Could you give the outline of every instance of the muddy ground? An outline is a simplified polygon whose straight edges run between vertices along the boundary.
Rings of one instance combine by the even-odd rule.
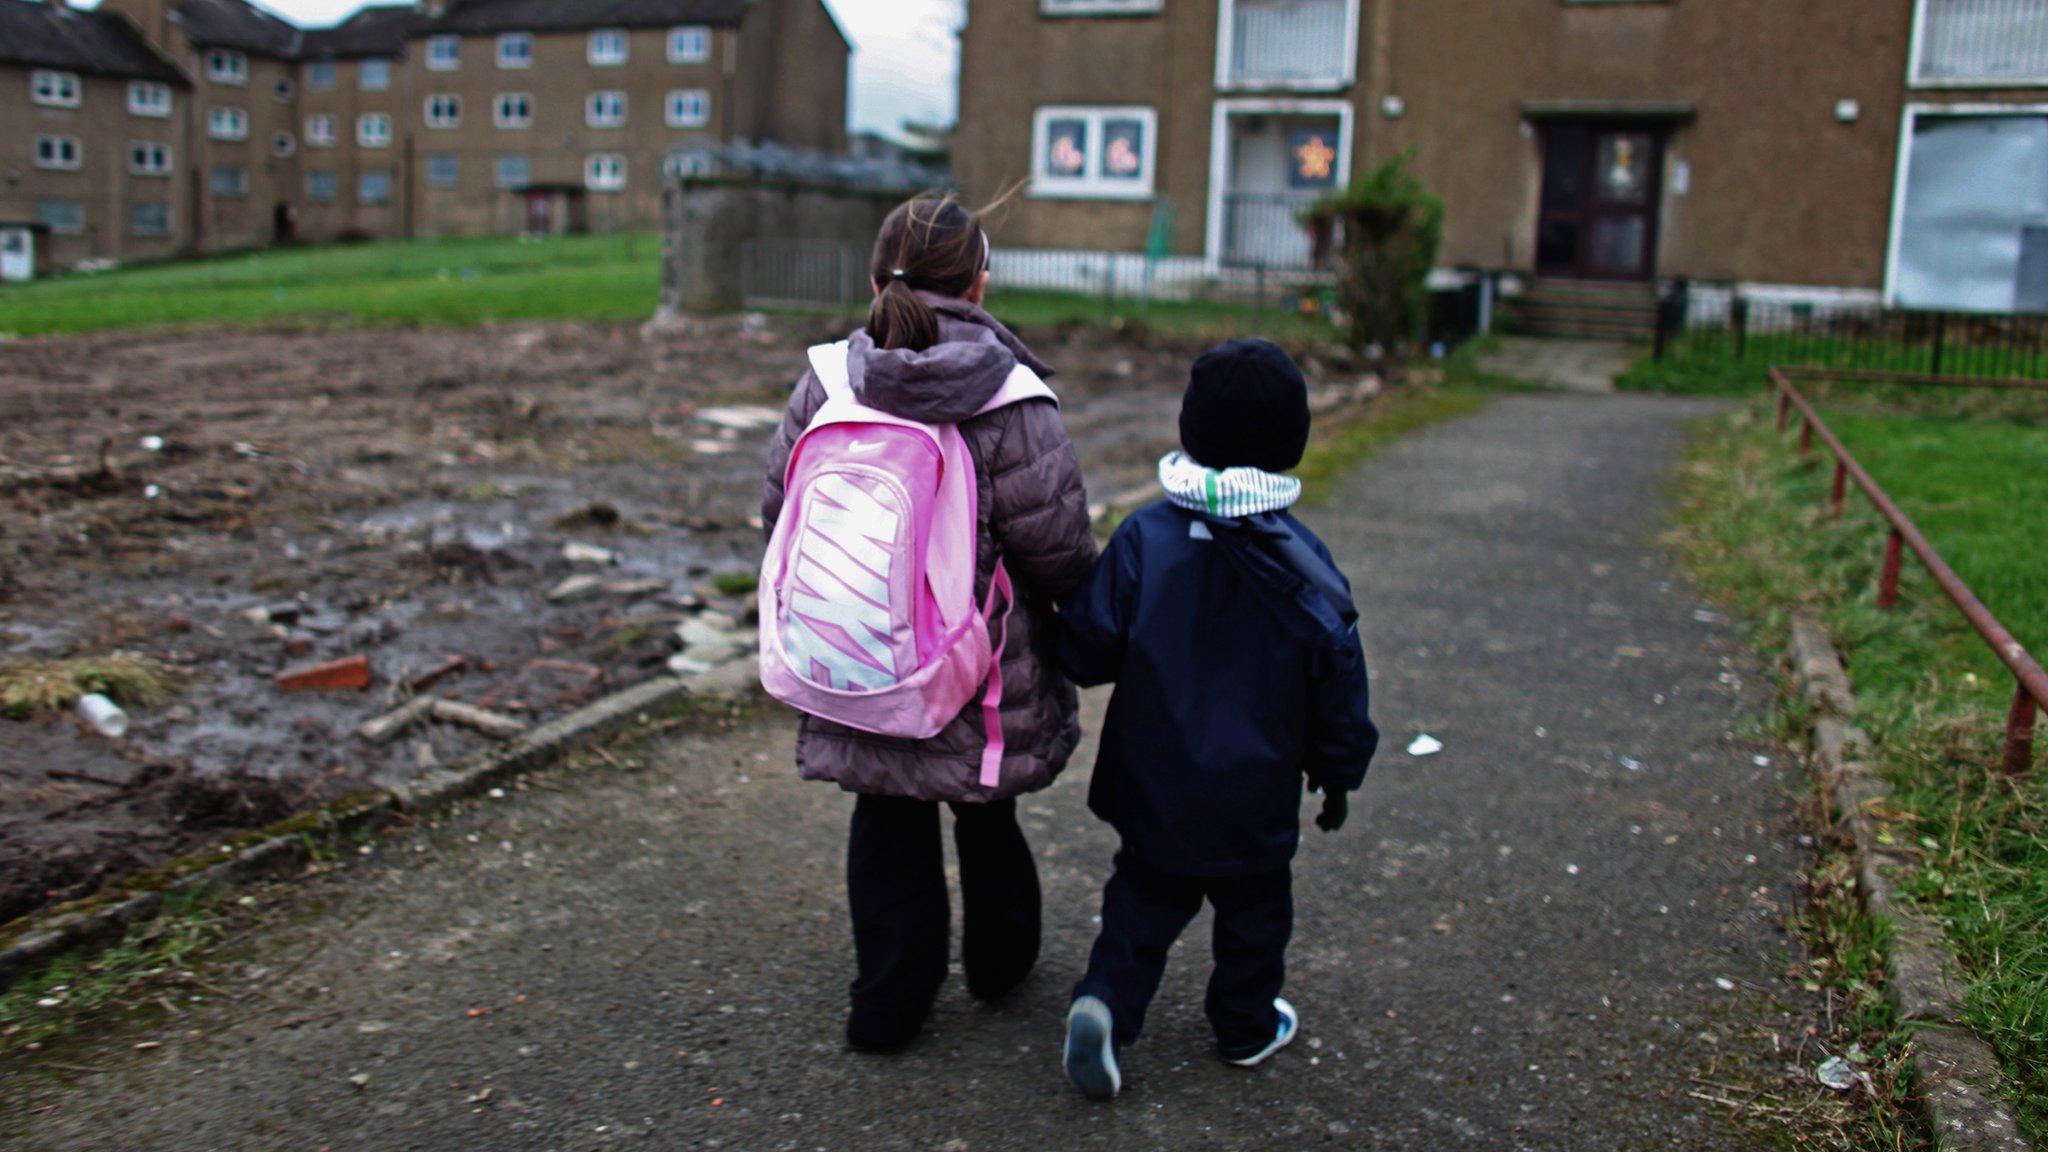
[[[157,705],[132,707],[132,731],[110,741],[64,711],[0,719],[0,922],[94,890],[106,881],[365,786],[391,784],[484,746],[487,737],[447,723],[428,724],[383,747],[359,739],[357,727],[423,689],[534,722],[664,671],[679,622],[709,606],[743,619],[744,600],[717,594],[757,564],[761,428],[719,426],[783,404],[807,344],[835,334],[820,322],[753,317],[657,335],[629,325],[535,324],[460,330],[249,330],[97,335],[0,343],[0,665],[138,652],[173,672],[177,688]],[[1070,330],[1029,334],[1050,362],[1097,498],[1140,486],[1167,445],[1190,344]],[[283,692],[273,678],[291,668],[362,654],[375,682],[360,691]],[[573,602],[551,602],[547,593],[579,573],[598,577],[598,590]],[[571,542],[614,552],[615,564],[571,563]],[[459,659],[461,670],[418,690],[414,681]]]

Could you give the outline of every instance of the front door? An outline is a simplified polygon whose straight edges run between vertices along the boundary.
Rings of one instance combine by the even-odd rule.
[[[554,231],[553,219],[554,215],[555,197],[552,192],[534,191],[528,193],[526,198],[527,216],[526,231],[533,235],[551,235]]]
[[[1544,133],[1545,159],[1538,230],[1537,271],[1539,275],[1640,281],[1654,276],[1659,204],[1662,196],[1663,136],[1657,129],[1561,123],[1548,126]]]
[[[0,282],[25,282],[33,279],[34,269],[33,233],[25,228],[0,228]]]

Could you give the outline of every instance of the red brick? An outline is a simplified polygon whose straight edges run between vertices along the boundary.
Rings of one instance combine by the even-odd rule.
[[[366,656],[358,655],[338,660],[286,670],[277,674],[275,682],[279,688],[288,691],[343,691],[358,690],[368,687],[372,681],[372,673]]]

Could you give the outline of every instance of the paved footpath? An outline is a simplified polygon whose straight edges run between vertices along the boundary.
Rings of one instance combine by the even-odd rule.
[[[1298,862],[1299,924],[1288,990],[1305,1018],[1301,1041],[1261,1070],[1232,1070],[1213,1060],[1200,1010],[1207,918],[1181,947],[1119,1103],[1091,1106],[1065,1087],[1056,1058],[1067,989],[1083,961],[1113,840],[1085,813],[1086,759],[1024,809],[1047,883],[1047,946],[1038,976],[1008,1004],[990,1010],[949,986],[925,1039],[898,1059],[848,1054],[839,1041],[851,957],[841,875],[846,797],[793,779],[786,723],[656,745],[648,771],[559,776],[426,831],[385,839],[361,865],[312,883],[301,908],[211,978],[242,1001],[205,1006],[54,1057],[102,1073],[35,1073],[6,1090],[17,1106],[0,1143],[47,1149],[545,1149],[711,1147],[738,1149],[1634,1149],[1758,1147],[1720,1108],[1687,1095],[1701,1069],[1762,1050],[1784,1019],[1782,910],[1796,871],[1786,785],[1742,733],[1765,701],[1758,669],[1677,577],[1656,539],[1667,523],[1666,476],[1686,423],[1709,409],[1661,398],[1516,395],[1391,447],[1310,516],[1357,580],[1387,748],[1342,834],[1312,837]],[[1403,747],[1422,731],[1445,742],[1440,756],[1412,759]]]

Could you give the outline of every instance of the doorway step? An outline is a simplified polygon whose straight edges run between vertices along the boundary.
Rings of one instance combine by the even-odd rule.
[[[1657,297],[1655,286],[1648,282],[1626,282],[1538,278],[1520,294],[1500,300],[1500,327],[1507,333],[1536,336],[1618,340],[1651,340],[1655,332]]]

